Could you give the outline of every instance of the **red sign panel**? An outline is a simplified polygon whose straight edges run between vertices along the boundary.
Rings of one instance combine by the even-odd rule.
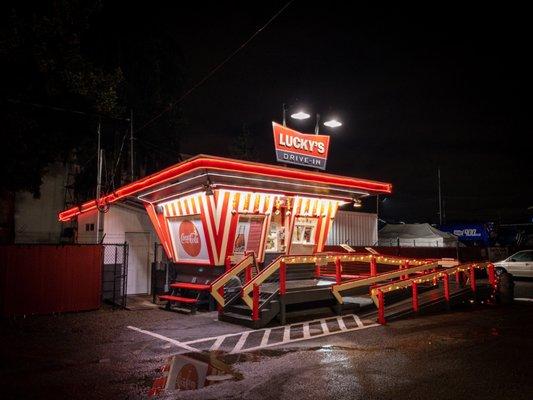
[[[274,139],[277,161],[280,162],[293,164],[316,168],[325,170],[329,148],[329,141],[330,137],[327,135],[304,134],[279,124],[273,122],[273,129]]]

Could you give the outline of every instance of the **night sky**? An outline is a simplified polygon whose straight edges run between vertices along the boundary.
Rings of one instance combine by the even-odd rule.
[[[533,206],[530,123],[525,123],[525,99],[529,65],[528,13],[522,9],[492,7],[486,3],[478,9],[448,2],[424,7],[367,7],[355,2],[294,0],[287,9],[216,74],[179,104],[185,122],[181,139],[181,152],[191,154],[201,153],[228,156],[228,146],[246,124],[260,153],[259,161],[275,163],[271,121],[281,122],[282,102],[291,105],[290,112],[303,108],[308,112],[337,116],[345,125],[335,130],[321,132],[332,136],[327,172],[390,182],[394,185],[394,194],[380,204],[381,217],[390,221],[437,222],[437,166],[441,168],[443,193],[447,221],[529,222],[527,207]],[[283,6],[286,2],[205,2],[145,3],[136,8],[129,3],[122,3],[117,29],[125,25],[150,34],[151,29],[162,29],[171,37],[183,59],[184,71],[175,71],[185,78],[185,89],[192,86],[247,39]],[[289,121],[289,126],[304,132],[313,132],[314,120]]]

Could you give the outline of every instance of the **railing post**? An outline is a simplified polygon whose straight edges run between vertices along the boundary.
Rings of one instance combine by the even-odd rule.
[[[336,283],[339,284],[341,283],[341,278],[342,280],[341,273],[341,262],[339,257],[336,257],[335,261],[336,275]]]
[[[489,282],[491,286],[495,288],[496,287],[496,283],[495,268],[493,263],[489,263],[487,266],[487,270]]]
[[[403,268],[406,269],[410,268],[409,267],[409,260],[406,260],[404,264],[403,263]],[[404,274],[403,277],[403,279],[408,279],[409,277],[409,275],[408,274]]]
[[[443,276],[444,286],[444,296],[447,303],[449,303],[450,299],[449,282],[449,275],[446,273],[445,272]]]
[[[318,279],[320,278],[321,272],[320,266],[317,262],[315,265],[315,278]]]
[[[377,265],[376,261],[375,256],[372,255],[370,261],[370,276],[373,277],[377,275]]]
[[[476,284],[475,273],[475,269],[474,265],[472,265],[469,267],[470,271],[470,284],[472,292],[476,293],[476,288],[477,290]]]
[[[245,269],[245,284],[249,283],[251,281],[252,277],[252,272],[251,265],[248,265]]]
[[[281,295],[285,295],[286,291],[286,265],[284,261],[280,261],[279,274],[279,287],[280,293]]]
[[[412,283],[412,305],[414,313],[419,311],[418,294],[418,285],[414,280]]]
[[[384,307],[384,297],[383,293],[381,289],[377,289],[378,309],[378,323],[384,325],[386,324],[385,318]]]
[[[456,283],[458,287],[461,287],[462,285],[461,271],[458,268],[455,273],[455,277]]]
[[[252,320],[254,321],[258,321],[259,319],[259,287],[258,285],[254,283],[253,286],[253,297]]]
[[[217,290],[219,295],[224,299],[224,287],[222,286]],[[217,301],[217,310],[220,314],[223,310],[223,306],[219,303]]]
[[[230,269],[231,271],[231,256],[227,256],[225,262],[225,270],[227,273]]]

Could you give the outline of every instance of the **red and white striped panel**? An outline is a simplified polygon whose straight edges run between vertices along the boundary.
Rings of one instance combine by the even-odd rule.
[[[200,214],[202,211],[201,207],[203,207],[201,203],[205,197],[205,193],[197,193],[177,199],[160,204],[163,209],[163,213],[165,217],[175,217],[191,215]]]

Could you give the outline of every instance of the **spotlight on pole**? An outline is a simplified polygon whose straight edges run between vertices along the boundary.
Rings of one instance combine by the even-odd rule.
[[[291,115],[291,118],[295,119],[302,120],[310,118],[310,115],[302,111],[300,111]]]
[[[335,119],[332,119],[325,122],[324,121],[324,125],[331,128],[334,128],[342,126],[342,123],[339,121]]]

